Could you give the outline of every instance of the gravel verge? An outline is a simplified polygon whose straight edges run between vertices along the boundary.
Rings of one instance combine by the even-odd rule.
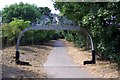
[[[20,46],[20,60],[23,61],[30,62],[31,66],[20,65],[16,65],[15,62],[15,46],[4,48],[6,49],[2,49],[2,77],[5,78],[46,78],[46,76],[47,76],[45,71],[43,67],[43,64],[46,60],[49,54],[52,49],[52,46],[50,45],[32,45],[28,46]],[[50,42],[49,44],[51,44]]]
[[[86,51],[81,48],[79,48],[75,47],[73,43],[71,42],[65,41],[67,40],[62,40],[62,41],[66,46],[68,50],[68,53],[72,60],[76,65],[76,66],[80,66],[78,67],[82,68],[86,70],[91,74],[97,77],[102,78],[118,78],[118,64],[116,63],[111,62],[107,61],[104,61],[98,58],[96,60],[96,64],[91,64],[83,65],[83,62],[87,60],[91,60],[91,51]]]

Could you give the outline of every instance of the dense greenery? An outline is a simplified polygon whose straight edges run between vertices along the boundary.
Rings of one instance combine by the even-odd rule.
[[[99,54],[106,59],[110,59],[112,60],[119,61],[120,59],[120,44],[119,46],[120,40],[120,33],[119,29],[120,25],[120,2],[116,3],[109,2],[99,3],[95,2],[97,3],[80,3],[76,2],[72,3],[72,2],[67,3],[63,2],[62,3],[57,2],[54,4],[55,8],[60,10],[62,16],[66,16],[67,18],[72,20],[75,21],[76,25],[79,26],[87,31],[92,35],[95,45],[94,45],[96,49]],[[28,24],[31,22],[35,22],[37,17],[38,19],[44,14],[49,15],[51,11],[47,7],[45,8],[38,7],[34,5],[20,3],[18,4],[13,4],[7,7],[6,6],[2,12],[2,13],[4,25],[2,25],[3,31],[3,37],[4,45],[15,45],[17,39],[20,32],[24,29],[31,26]],[[30,32],[26,32],[22,38],[21,44],[36,44],[44,42],[42,41],[46,41],[50,40],[55,32],[53,31],[28,31]],[[89,40],[87,36],[84,32],[78,31],[64,31],[59,33],[63,35],[67,40],[72,41],[74,42],[76,46],[81,47],[82,47],[89,44],[87,43],[91,43],[87,40]]]
[[[0,17],[2,15],[2,11],[0,11]]]
[[[19,35],[21,31],[22,30],[31,25],[28,24],[31,22],[22,20],[14,19],[15,20],[9,23],[10,24],[5,24],[1,26],[3,31],[3,36],[2,34],[3,40],[3,45],[14,45],[16,42],[17,38]]]
[[[8,24],[1,25],[3,26],[1,27],[3,31],[2,40],[3,38],[3,47],[4,45],[7,46],[15,45],[17,41],[17,39],[21,31],[28,27],[30,27],[29,22],[30,24],[30,21],[26,21],[17,19],[14,19],[13,21]],[[22,38],[21,44],[23,45],[28,44],[41,44],[45,41],[47,41],[51,39],[53,37],[51,37],[54,33],[54,31],[30,31],[26,32]]]
[[[68,3],[64,3],[57,2],[53,5],[57,8],[55,9],[59,9],[63,16],[68,16],[66,17],[75,21],[77,25],[83,28],[91,34],[93,38],[95,45],[94,45],[98,53],[102,55],[104,58],[113,60],[118,61],[120,60],[120,32],[118,28],[119,28],[120,24],[120,2],[114,3],[111,2],[97,3],[98,2],[94,3],[77,3],[79,2],[75,3],[70,2]],[[69,31],[69,35],[67,35],[67,39],[68,39],[72,38],[74,42],[78,45],[80,44],[78,43],[82,43],[82,45],[79,47],[83,47],[81,46],[86,44],[84,43],[87,42],[82,39],[84,38],[79,39],[79,36],[74,35],[73,36],[73,32]],[[84,36],[81,36],[85,38],[86,38],[85,34]],[[79,32],[74,32],[74,33],[78,33]]]
[[[35,22],[37,17],[38,19],[44,14],[50,14],[51,10],[47,7],[38,7],[34,5],[29,5],[31,4],[25,3],[25,4],[21,2],[22,3],[16,4],[16,3],[11,5],[4,8],[2,12],[3,22],[4,23],[1,28],[2,28],[3,32],[2,30],[3,35],[2,38],[3,42],[3,46],[8,46],[15,45],[17,41],[17,39],[21,31],[28,27],[31,27],[30,23]],[[45,41],[47,41],[51,39],[53,34],[54,34],[54,31],[29,31],[27,32],[26,32],[22,38],[21,44],[23,45],[28,44],[41,44]]]
[[[40,12],[38,8],[36,7],[38,6],[28,4],[28,3],[25,4],[21,2],[18,4],[16,3],[4,8],[3,12],[2,13],[3,18],[3,22],[7,22],[8,23],[12,21],[14,17],[15,18],[22,19],[24,20],[35,21],[36,19],[36,18],[40,17]]]

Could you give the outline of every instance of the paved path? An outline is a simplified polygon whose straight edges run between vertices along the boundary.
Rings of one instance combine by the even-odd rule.
[[[47,77],[50,78],[96,78],[94,77],[81,68],[73,64],[69,56],[68,57],[66,46],[65,48],[61,41],[59,41],[59,40],[55,42],[54,47],[49,56],[48,57],[47,61],[44,63],[44,69],[45,69],[47,73]]]

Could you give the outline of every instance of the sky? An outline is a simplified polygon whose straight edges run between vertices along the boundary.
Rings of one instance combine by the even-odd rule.
[[[49,7],[52,11],[50,12],[54,13],[59,14],[59,13],[58,9],[57,11],[54,9],[53,2],[52,0],[0,0],[0,10],[2,10],[7,4],[9,6],[11,4],[23,2],[24,3],[35,4],[39,7]]]

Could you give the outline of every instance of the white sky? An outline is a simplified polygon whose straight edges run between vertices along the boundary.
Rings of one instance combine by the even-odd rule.
[[[52,11],[50,12],[58,14],[59,12],[58,10],[57,12],[54,8],[52,0],[0,0],[0,10],[3,9],[7,4],[9,6],[11,4],[23,2],[24,3],[35,4],[39,7],[49,7]]]

